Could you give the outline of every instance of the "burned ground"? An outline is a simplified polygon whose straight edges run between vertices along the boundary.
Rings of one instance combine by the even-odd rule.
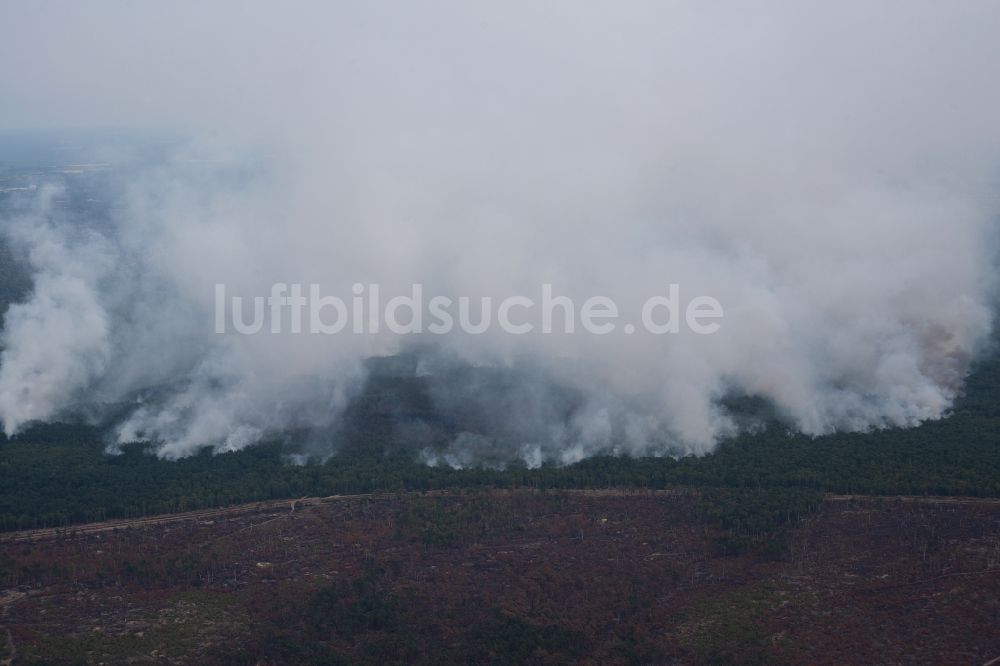
[[[43,540],[0,543],[0,639],[7,642],[0,659],[14,654],[14,663],[178,662],[183,663],[777,663],[984,663],[1000,653],[1000,504],[986,500],[944,501],[829,497],[811,513],[793,517],[779,549],[749,548],[720,551],[718,541],[739,532],[716,516],[700,492],[554,492],[504,491],[350,498],[265,508],[260,511],[76,534],[72,530]]]

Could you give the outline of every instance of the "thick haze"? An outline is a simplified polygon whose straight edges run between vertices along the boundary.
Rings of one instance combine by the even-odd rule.
[[[580,303],[591,295],[613,296],[627,321],[643,300],[679,283],[684,300],[704,293],[722,302],[726,316],[717,335],[510,336],[499,331],[436,341],[472,364],[509,366],[524,376],[524,396],[495,403],[502,419],[523,421],[515,435],[463,434],[452,442],[443,459],[466,466],[488,456],[569,462],[599,452],[661,453],[704,452],[737,427],[719,400],[744,395],[763,397],[797,429],[811,434],[918,423],[946,415],[973,360],[990,341],[993,316],[1000,153],[1000,3],[996,2],[699,2],[402,3],[0,2],[0,129],[99,127],[186,136],[152,159],[109,148],[106,156],[122,176],[109,188],[109,220],[85,223],[54,204],[61,192],[43,186],[3,211],[2,234],[35,275],[32,294],[6,312],[0,360],[0,420],[9,435],[32,422],[124,402],[117,438],[156,440],[163,456],[185,455],[204,445],[233,449],[290,429],[327,430],[363,379],[362,359],[398,350],[401,340],[391,335],[215,335],[212,307],[216,282],[238,295],[266,295],[272,282],[316,283],[346,299],[354,282],[379,283],[388,297],[421,282],[428,294],[538,297],[543,282]],[[438,402],[460,410],[462,397],[492,403],[491,397],[459,387]],[[569,387],[578,397],[572,410],[561,410],[554,386]]]

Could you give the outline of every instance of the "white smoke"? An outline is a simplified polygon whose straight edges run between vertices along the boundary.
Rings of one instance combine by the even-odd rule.
[[[100,238],[87,237],[72,241],[62,231],[43,221],[57,191],[43,187],[38,196],[37,208],[27,217],[18,217],[8,221],[5,230],[12,243],[28,248],[28,260],[33,271],[34,286],[28,302],[11,305],[5,315],[0,362],[0,415],[6,435],[14,434],[28,421],[50,418],[58,406],[66,404],[106,372],[112,353],[108,332],[108,318],[99,299],[100,282],[110,271],[110,259]]]
[[[8,434],[85,401],[141,401],[123,418],[118,437],[157,439],[165,456],[186,455],[204,444],[230,450],[288,430],[330,428],[360,380],[362,359],[400,348],[394,336],[214,335],[213,285],[224,282],[234,294],[265,295],[273,282],[319,283],[344,295],[353,283],[379,283],[386,294],[405,293],[415,281],[442,295],[535,295],[543,282],[580,303],[591,295],[610,295],[628,312],[676,282],[688,297],[710,294],[726,307],[723,328],[714,336],[452,336],[444,345],[472,365],[531,366],[543,380],[524,381],[514,417],[527,424],[502,442],[467,432],[439,457],[465,466],[487,457],[571,462],[598,452],[703,452],[739,427],[721,401],[729,395],[761,396],[806,434],[917,424],[946,414],[991,333],[1000,130],[1000,6],[990,2],[901,2],[723,7],[705,2],[605,4],[300,4],[292,12],[254,3],[62,6],[57,19],[33,6],[0,23],[0,55],[13,64],[32,53],[32,69],[4,71],[2,126],[41,122],[175,126],[197,137],[155,164],[132,169],[109,227],[86,237],[39,214],[5,222],[6,236],[30,249],[35,291],[6,314],[0,384],[0,417]],[[550,385],[572,388],[580,401],[570,415],[558,413]],[[449,395],[440,388],[438,403],[495,402],[493,393]],[[58,48],[37,54],[41,38]]]

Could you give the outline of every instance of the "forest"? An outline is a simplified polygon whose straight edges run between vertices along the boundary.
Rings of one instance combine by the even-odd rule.
[[[8,531],[181,511],[260,500],[388,491],[421,491],[454,488],[663,488],[677,486],[724,489],[792,489],[847,494],[1000,496],[1000,449],[997,445],[1000,418],[995,407],[1000,396],[1000,361],[992,360],[978,365],[951,416],[911,429],[890,429],[813,438],[789,433],[777,425],[723,442],[714,452],[703,456],[644,458],[597,456],[569,466],[544,465],[536,470],[515,463],[503,469],[430,467],[418,460],[413,452],[377,441],[356,442],[325,461],[293,464],[294,442],[271,442],[235,452],[214,454],[207,452],[173,462],[152,456],[142,443],[127,445],[119,455],[107,455],[100,429],[76,424],[40,424],[11,439],[0,438],[0,529]],[[380,430],[373,427],[367,436],[378,439]]]

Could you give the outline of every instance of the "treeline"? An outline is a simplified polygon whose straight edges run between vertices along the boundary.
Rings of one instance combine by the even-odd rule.
[[[99,432],[85,426],[45,424],[10,442],[0,437],[0,530],[16,530],[179,511],[258,500],[345,493],[487,487],[585,488],[694,486],[720,488],[788,488],[841,493],[1000,496],[1000,361],[980,366],[951,417],[914,428],[808,438],[773,429],[727,441],[713,453],[702,457],[654,458],[595,457],[567,467],[547,466],[532,470],[515,464],[505,470],[432,468],[415,461],[412,452],[351,450],[343,452],[322,464],[290,465],[287,446],[276,443],[215,455],[205,453],[177,461],[163,461],[149,454],[140,444],[128,446],[120,456],[105,455]]]

